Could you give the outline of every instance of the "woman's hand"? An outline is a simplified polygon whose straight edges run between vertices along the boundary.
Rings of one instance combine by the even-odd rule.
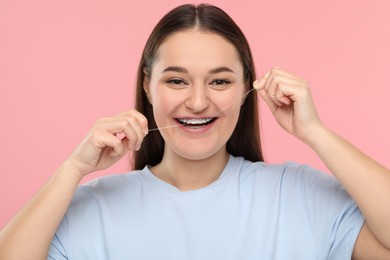
[[[99,119],[92,128],[85,138],[72,154],[65,162],[68,166],[71,165],[82,177],[92,172],[104,169],[112,165],[119,160],[129,151],[139,150],[141,146],[143,139],[148,132],[148,125],[147,120],[144,115],[133,109],[114,116]]]
[[[23,209],[14,218],[0,233],[0,259],[46,259],[48,254],[48,249],[60,222],[67,210],[77,187],[82,177],[94,171],[104,169],[115,163],[129,151],[138,150],[140,147],[144,137],[148,132],[148,126],[146,118],[136,110],[131,110],[111,117],[99,119],[82,142],[45,185]],[[37,232],[40,236],[36,236]],[[22,246],[23,250],[19,250]]]
[[[323,126],[318,116],[314,106],[308,85],[306,81],[279,68],[273,68],[258,81],[254,81],[254,86],[268,105],[279,124],[287,131],[300,139],[310,146],[352,197],[365,217],[366,221],[362,228],[355,245],[353,254],[354,258],[365,259],[390,259],[390,219],[382,216],[390,216],[390,171],[363,153],[347,141]]]
[[[274,67],[264,75],[261,79],[254,82],[254,88],[258,90],[258,91],[269,107],[278,123],[289,133],[295,136],[306,143],[310,143],[314,133],[319,129],[324,128],[318,116],[313,102],[308,84],[305,80],[298,77],[278,67]]]

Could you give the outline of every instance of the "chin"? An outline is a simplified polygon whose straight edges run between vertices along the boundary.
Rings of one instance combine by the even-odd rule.
[[[217,154],[224,152],[226,152],[226,146],[218,147],[200,147],[199,144],[196,147],[188,145],[187,147],[181,147],[181,149],[173,149],[176,154],[184,159],[189,160],[195,161],[204,160],[212,157]]]

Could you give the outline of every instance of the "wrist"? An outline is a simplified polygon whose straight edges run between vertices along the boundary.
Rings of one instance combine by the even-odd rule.
[[[320,124],[315,127],[312,128],[302,141],[310,147],[315,150],[320,146],[324,145],[323,144],[329,142],[327,141],[333,134],[333,132],[321,124]]]
[[[81,181],[85,175],[76,167],[74,163],[72,163],[69,159],[65,161],[61,164],[61,165],[57,171],[57,174],[67,176],[67,178],[71,178],[73,181],[77,183],[77,184],[81,182]]]

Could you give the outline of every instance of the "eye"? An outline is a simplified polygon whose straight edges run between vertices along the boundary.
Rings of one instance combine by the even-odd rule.
[[[226,85],[232,82],[229,82],[231,81],[221,79],[217,79],[213,81],[212,80],[211,85],[219,86]]]
[[[165,81],[169,84],[176,85],[183,85],[187,84],[186,82],[180,79],[172,79]]]

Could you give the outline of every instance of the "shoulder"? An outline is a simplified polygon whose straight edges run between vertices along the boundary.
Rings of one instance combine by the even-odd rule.
[[[111,192],[119,189],[124,189],[137,184],[142,181],[141,176],[142,171],[138,170],[122,174],[115,174],[101,177],[93,179],[79,186],[78,190],[88,190],[91,192]]]
[[[133,171],[125,174],[118,174],[101,177],[92,180],[79,186],[75,193],[68,211],[68,213],[79,210],[82,208],[100,208],[102,205],[117,204],[129,197],[130,193],[136,192],[142,188],[142,182],[141,171]]]
[[[239,163],[237,168],[236,181],[242,188],[253,190],[256,194],[259,193],[263,196],[277,192],[281,196],[285,197],[290,200],[294,197],[299,200],[307,200],[322,201],[330,197],[334,197],[342,201],[348,199],[349,195],[333,175],[321,171],[311,167],[309,165],[292,162],[287,162],[279,164],[270,164],[262,162],[253,162],[247,161],[241,158],[238,158]]]
[[[316,169],[310,166],[305,164],[301,164],[294,162],[288,162],[273,164],[262,162],[254,162],[248,161],[240,157],[234,157],[239,170],[238,171],[242,178],[256,178],[265,179],[268,181],[276,180],[274,181],[281,181],[301,183],[301,182],[308,183],[326,182],[333,185],[337,183],[336,179],[331,175]]]

